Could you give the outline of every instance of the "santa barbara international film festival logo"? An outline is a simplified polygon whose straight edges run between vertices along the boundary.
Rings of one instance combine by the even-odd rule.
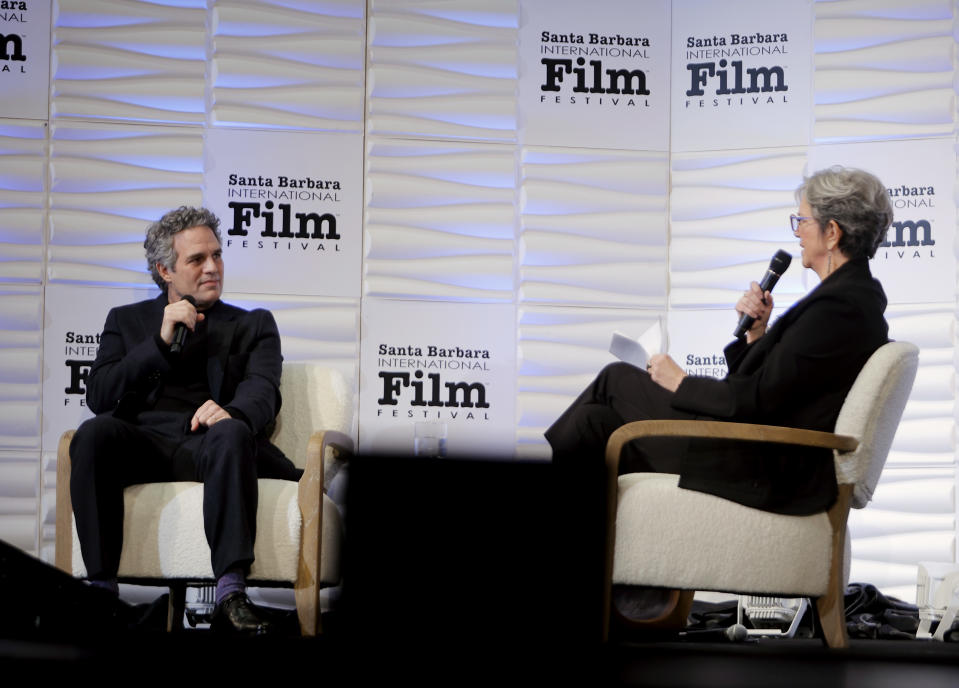
[[[543,56],[540,61],[543,68],[540,103],[616,107],[650,107],[647,73],[636,64],[649,59],[650,41],[649,37],[593,33],[555,33],[545,30],[540,33],[539,53]]]
[[[751,107],[786,103],[788,92],[785,70],[781,63],[787,53],[788,37],[786,33],[757,33],[748,34],[732,33],[728,35],[702,37],[688,36],[685,43],[686,75],[689,88],[685,90],[685,108]]]
[[[725,377],[728,372],[728,365],[724,353],[719,353],[707,351],[692,353],[688,353],[679,361],[686,375],[690,375],[721,378]]]
[[[341,184],[339,180],[326,180],[307,177],[267,176],[263,175],[247,176],[231,172],[227,178],[226,196],[231,199],[227,204],[230,212],[224,220],[228,220],[226,247],[255,250],[286,251],[339,252],[341,236],[338,231],[338,213],[325,210],[328,204],[341,203]]]
[[[875,256],[875,260],[911,260],[927,258],[935,258],[935,242],[931,217],[935,211],[935,186],[912,186],[903,184],[895,187],[888,187],[887,191],[894,209],[894,220],[887,230],[884,241],[880,244]]]
[[[64,335],[64,361],[68,372],[69,384],[65,389],[64,406],[86,406],[86,381],[98,350],[100,341],[100,333],[93,334],[69,331]]]
[[[16,26],[27,22],[28,3],[23,1],[0,0],[0,73],[9,72],[26,73],[27,56],[24,52],[24,37],[14,31]]]
[[[377,417],[435,420],[442,419],[472,421],[489,421],[489,406],[486,383],[475,379],[490,371],[491,356],[488,349],[466,348],[460,346],[416,345],[395,346],[381,343],[377,349],[377,363],[380,392],[377,402]]]

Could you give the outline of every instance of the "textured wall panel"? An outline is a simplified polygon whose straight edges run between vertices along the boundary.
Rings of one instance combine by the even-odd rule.
[[[51,138],[50,244],[48,258],[48,280],[118,285],[141,285],[153,283],[146,270],[143,243],[146,226],[170,209],[182,205],[202,205],[202,131],[198,129],[146,126],[78,124],[54,127]]]
[[[918,561],[955,561],[956,552],[955,387],[955,312],[944,306],[914,304],[893,306],[886,313],[892,339],[914,342],[920,349],[919,370],[873,500],[864,510],[854,510],[849,517],[853,557],[850,579],[874,584],[885,592],[909,601],[914,601]]]
[[[271,1],[259,3],[234,0],[217,2],[213,5],[212,102],[210,109],[211,123],[224,125],[363,131],[365,28],[363,0],[329,3]]]
[[[359,377],[358,373],[360,322],[360,305],[359,300],[298,296],[274,296],[228,293],[223,296],[225,301],[247,309],[264,308],[272,312],[276,320],[280,334],[284,361],[307,361],[319,363],[335,369],[342,373],[353,391],[353,436],[356,441],[359,400],[358,393]]]
[[[668,178],[666,154],[550,148],[524,148],[522,153],[520,289],[519,298],[521,302],[633,307],[664,308],[666,295],[666,211]]]
[[[368,143],[366,189],[364,292],[366,296],[512,301],[514,289],[515,212],[515,156],[512,148],[493,144],[467,145],[447,143],[403,142],[378,139]]]
[[[122,2],[107,0],[58,0],[54,5],[51,116],[55,118],[77,118],[152,122],[201,123],[205,120],[206,20],[206,0],[126,0]]]
[[[42,278],[43,213],[46,172],[46,126],[41,123],[32,124],[0,119],[0,281],[39,282]]]
[[[284,361],[308,361],[326,364],[337,369],[346,376],[347,380],[355,381],[359,356],[359,302],[354,300],[298,296],[272,296],[227,293],[223,296],[225,301],[244,308],[265,308],[274,314],[281,336]]]
[[[872,583],[887,593],[914,602],[918,561],[956,561],[956,499],[955,476],[953,469],[886,468],[873,500],[864,510],[855,510],[850,514],[849,527],[852,538],[852,561],[850,580]]]
[[[38,548],[38,518],[39,454],[28,454],[20,452],[0,451],[0,538],[7,542],[28,552],[36,553]]]
[[[438,3],[432,0],[374,0],[370,3],[368,75],[368,132],[381,135],[424,136],[451,139],[516,140],[518,76],[518,0],[465,0],[455,3]]]
[[[652,310],[589,308],[542,306],[523,306],[518,313],[517,408],[517,454],[521,457],[548,458],[551,454],[542,432],[558,417],[604,366],[617,360],[608,352],[612,332],[618,331],[637,338],[664,315]]]
[[[673,154],[672,159],[670,271],[670,303],[672,307],[731,307],[751,281],[756,280],[764,273],[772,257],[779,248],[798,254],[798,242],[790,231],[789,216],[797,207],[793,192],[801,182],[805,159],[805,148],[738,151],[719,154]],[[808,279],[799,263],[795,262],[776,287],[777,305],[784,305],[805,293]]]
[[[911,342],[920,347],[920,363],[915,382],[887,461],[888,466],[930,466],[955,465],[955,315],[951,308],[919,305],[903,306],[892,306],[886,313],[892,339]]]
[[[953,132],[955,105],[953,62],[954,41],[953,36],[952,3],[947,0],[865,2],[861,0],[841,0],[815,3],[815,79],[814,140],[821,142],[947,135]]]
[[[13,285],[1,285],[0,290],[0,450],[34,448],[39,449],[40,421],[42,390],[42,293],[39,287]]]

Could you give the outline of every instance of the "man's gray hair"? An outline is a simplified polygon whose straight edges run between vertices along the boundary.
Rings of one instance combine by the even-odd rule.
[[[198,226],[206,226],[212,230],[218,242],[223,243],[218,229],[219,220],[214,213],[205,208],[183,206],[168,212],[148,227],[144,244],[148,268],[154,280],[162,291],[168,287],[156,267],[158,263],[173,271],[177,260],[177,255],[173,245],[175,235],[184,230]]]
[[[873,258],[878,247],[885,239],[887,231],[893,219],[893,209],[887,189],[876,176],[863,170],[836,165],[817,172],[806,178],[796,192],[797,202],[804,197],[810,206],[813,217],[823,230],[830,220],[835,220],[842,232],[838,247],[847,258]]]

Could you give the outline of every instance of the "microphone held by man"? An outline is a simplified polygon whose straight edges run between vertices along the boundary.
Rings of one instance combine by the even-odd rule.
[[[173,340],[170,345],[170,353],[177,354],[181,352],[189,329],[185,322],[180,321],[175,324],[173,335]],[[191,295],[185,295],[181,300],[187,302],[195,309],[197,304],[195,298]],[[202,318],[202,314],[198,314],[198,318]]]

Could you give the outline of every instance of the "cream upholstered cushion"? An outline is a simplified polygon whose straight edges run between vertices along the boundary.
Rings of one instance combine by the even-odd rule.
[[[298,467],[303,468],[306,462],[306,451],[310,437],[314,432],[322,430],[334,430],[352,436],[353,404],[353,394],[345,378],[337,370],[310,363],[284,363],[281,387],[282,405],[272,440]],[[324,490],[328,488],[339,467],[339,462],[328,452],[324,462]]]
[[[918,364],[918,347],[908,342],[890,342],[876,351],[863,368],[846,398],[837,420],[834,433],[856,437],[860,443],[856,450],[844,454],[836,453],[837,481],[841,484],[854,484],[852,503],[853,508],[863,508],[871,499],[881,473],[912,386]]]
[[[679,488],[677,474],[633,473],[619,476],[619,505],[617,514],[613,578],[614,583],[689,589],[736,591],[773,594],[787,592],[809,596],[825,594],[831,559],[831,530],[827,515],[789,516],[761,511],[708,494]]]
[[[168,482],[135,485],[124,489],[124,542],[119,571],[120,578],[166,578],[209,579],[213,577],[210,551],[203,528],[202,504],[203,485],[195,482]],[[306,466],[308,441],[315,431],[336,430],[351,435],[354,399],[344,376],[337,371],[317,364],[295,362],[283,364],[281,387],[283,401],[272,440],[299,468]],[[258,485],[257,535],[254,550],[255,560],[250,572],[251,580],[295,582],[298,571],[302,520],[298,504],[298,482],[260,478]],[[324,493],[320,580],[324,584],[336,584],[340,578],[340,556],[343,527],[340,513],[334,502]],[[73,543],[71,557],[73,574],[84,578],[85,572],[74,520],[71,513]],[[328,486],[340,463],[329,448],[324,461],[324,488]]]
[[[210,550],[202,526],[203,485],[195,482],[169,482],[134,485],[125,490],[124,544],[119,571],[120,578],[160,578],[213,579]],[[297,482],[261,478],[258,482],[257,536],[254,551],[255,560],[250,572],[250,579],[295,582],[299,555],[301,518],[297,501]],[[324,495],[321,576],[322,583],[334,584],[340,579],[340,547],[343,529],[339,511],[330,499]],[[86,573],[74,524],[73,533],[72,566],[74,575],[84,578]]]

